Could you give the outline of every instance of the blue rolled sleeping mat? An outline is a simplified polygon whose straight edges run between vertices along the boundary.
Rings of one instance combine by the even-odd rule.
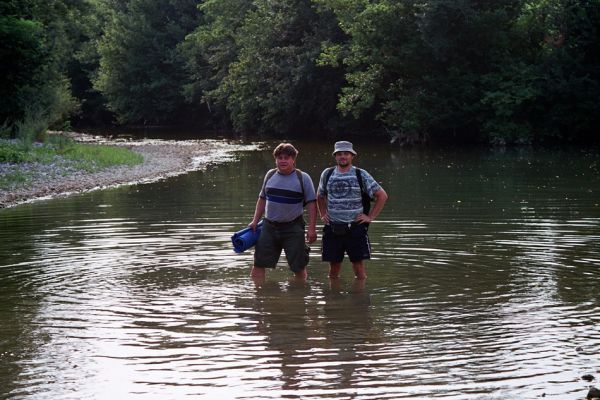
[[[241,253],[255,245],[260,235],[262,229],[263,221],[261,220],[257,225],[255,233],[250,227],[241,230],[233,234],[231,238],[235,253]]]

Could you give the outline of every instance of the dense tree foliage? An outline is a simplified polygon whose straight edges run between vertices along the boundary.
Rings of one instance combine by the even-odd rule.
[[[195,0],[170,0],[166,1],[144,0],[128,0],[125,4],[117,2],[106,2],[105,6],[110,16],[98,46],[100,57],[100,64],[95,86],[106,96],[109,108],[115,112],[120,122],[159,123],[173,118],[173,114],[183,106],[184,102],[182,91],[185,80],[184,63],[176,47],[198,24],[198,13]]]
[[[77,50],[78,42],[77,32],[82,21],[79,16],[86,11],[87,3],[78,1],[7,0],[0,3],[0,57],[1,61],[0,92],[0,121],[6,125],[23,124],[23,121],[38,121],[41,127],[59,124],[70,114],[76,110],[77,103],[72,95],[70,82],[67,72],[68,59]],[[41,132],[30,132],[36,134]]]
[[[343,63],[346,68],[347,85],[343,88],[338,107],[342,112],[357,115],[368,113],[382,122],[391,132],[402,137],[432,138],[437,141],[482,140],[501,143],[538,141],[550,136],[574,139],[590,134],[598,118],[589,108],[598,101],[598,82],[597,35],[599,1],[487,1],[459,0],[438,2],[382,0],[378,1],[359,0],[349,1],[320,0],[335,12],[350,40],[338,43],[329,43],[322,56],[323,61],[332,64]]]
[[[398,140],[454,143],[459,142],[521,143],[597,141],[600,70],[599,53],[600,0],[275,0],[6,0],[0,3],[1,74],[0,79],[0,121],[13,126],[28,118],[38,118],[55,125],[69,119],[80,108],[82,121],[95,122],[109,110],[117,121],[124,124],[145,123],[201,122],[206,127],[228,127],[239,132],[295,135],[350,132],[369,134],[383,132]]]
[[[243,131],[278,133],[296,132],[322,128],[334,123],[336,94],[341,83],[338,74],[332,74],[330,68],[319,68],[316,63],[321,49],[321,43],[337,31],[336,21],[330,13],[319,13],[315,5],[309,0],[283,0],[276,2],[266,0],[242,1],[225,0],[221,1],[212,0],[203,4],[201,8],[205,14],[205,24],[188,37],[182,49],[190,61],[188,65],[193,80],[188,86],[190,95],[211,106],[231,121],[235,129]]]
[[[41,66],[46,63],[47,55],[43,48],[41,40],[42,28],[39,23],[14,16],[1,16],[0,21],[0,41],[3,45],[0,49],[0,58],[3,62],[0,66],[0,74],[3,78],[0,87],[0,111],[2,120],[17,120],[23,117],[24,107],[26,100],[25,92],[31,83],[30,79],[40,74]]]

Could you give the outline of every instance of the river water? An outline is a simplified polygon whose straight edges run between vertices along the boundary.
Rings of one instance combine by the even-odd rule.
[[[340,281],[330,281],[319,255],[320,239],[313,244],[308,281],[296,281],[282,262],[260,286],[248,278],[253,253],[234,254],[229,236],[250,221],[263,175],[273,165],[269,150],[239,153],[237,160],[158,182],[99,191],[0,210],[0,399],[173,399],[186,398],[261,399],[301,398],[306,399],[584,399],[590,384],[580,378],[587,373],[600,377],[600,155],[587,150],[402,150],[362,142],[356,164],[369,170],[389,193],[390,201],[370,230],[374,258],[367,263],[368,278],[364,284],[356,283],[346,259]],[[297,165],[316,178],[331,161],[331,143],[296,143],[301,151]]]

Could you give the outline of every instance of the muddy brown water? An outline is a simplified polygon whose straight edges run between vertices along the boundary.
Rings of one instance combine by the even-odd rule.
[[[234,254],[229,236],[250,221],[263,174],[273,165],[269,150],[239,153],[237,160],[154,183],[103,190],[0,210],[0,398],[36,399],[181,398],[274,399],[425,399],[584,399],[590,384],[579,378],[587,372],[600,377],[600,156],[585,150],[513,150],[497,151],[401,150],[375,144],[358,144],[357,164],[371,172],[385,187],[391,199],[370,232],[374,258],[367,263],[368,278],[363,285],[354,280],[346,259],[340,281],[331,282],[319,257],[320,238],[312,247],[308,281],[296,282],[283,263],[259,287],[248,278],[252,253]],[[299,167],[316,179],[330,161],[331,143],[299,142]]]

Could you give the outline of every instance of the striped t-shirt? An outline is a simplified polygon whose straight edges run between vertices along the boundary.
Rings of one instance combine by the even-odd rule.
[[[329,168],[325,169],[321,175],[318,189],[319,195],[327,197],[327,213],[331,222],[338,223],[349,223],[355,220],[356,216],[363,212],[361,189],[356,174],[356,167],[352,166],[348,172],[340,173],[336,167],[329,178],[326,190],[324,184]],[[361,169],[362,176],[365,190],[372,199],[375,193],[382,188],[367,171]]]
[[[294,220],[303,214],[304,204],[316,200],[314,185],[308,173],[302,172],[304,191],[304,196],[297,173],[295,169],[292,173],[285,175],[277,171],[264,183],[259,196],[266,200],[265,216],[269,221],[282,222],[286,222]]]

